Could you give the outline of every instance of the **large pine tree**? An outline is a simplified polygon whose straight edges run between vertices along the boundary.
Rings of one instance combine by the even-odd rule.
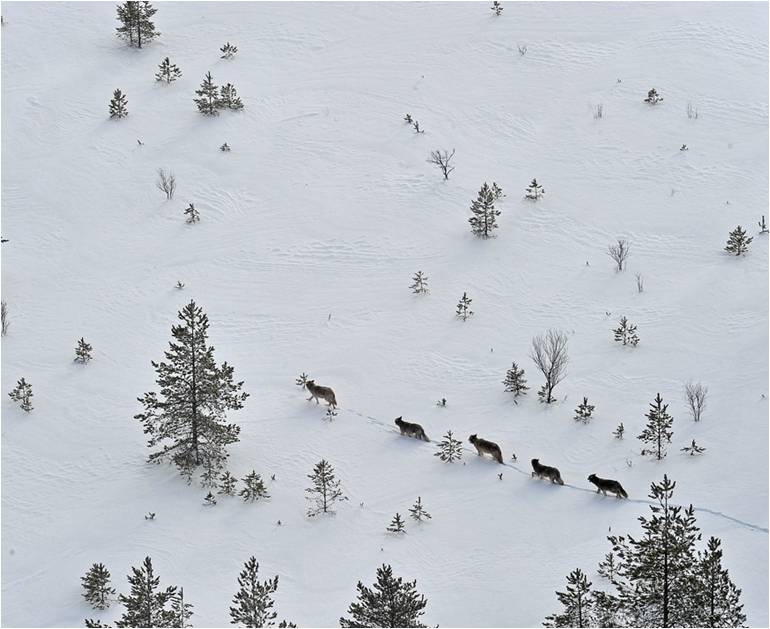
[[[129,45],[141,48],[143,44],[149,42],[161,34],[156,30],[152,18],[157,11],[148,1],[127,1],[117,6],[117,19],[122,25],[116,28],[118,37],[128,41]]]
[[[272,597],[278,588],[278,576],[262,582],[258,579],[259,565],[254,555],[244,564],[244,568],[239,575],[238,582],[240,588],[233,598],[233,605],[230,609],[231,624],[241,625],[247,627],[273,627],[277,613],[272,610],[274,603]]]
[[[746,621],[746,617],[743,611],[743,606],[740,602],[741,590],[734,585],[729,576],[729,572],[722,567],[722,555],[721,542],[718,538],[712,537],[708,540],[706,550],[699,553],[697,574],[699,582],[698,593],[698,625],[706,627],[733,627],[742,626]]]
[[[380,627],[384,628],[403,627],[425,627],[419,621],[427,604],[425,597],[416,591],[416,581],[404,583],[401,577],[394,578],[391,565],[382,565],[377,571],[377,581],[371,590],[359,581],[357,587],[358,601],[350,604],[348,611],[350,618],[340,617],[340,627]]]
[[[650,446],[643,449],[642,454],[654,455],[657,460],[662,460],[666,455],[666,445],[670,443],[673,433],[672,429],[673,417],[667,413],[668,404],[664,404],[659,392],[655,399],[650,405],[650,410],[647,415],[648,422],[644,430],[637,438]]]
[[[494,205],[495,197],[493,191],[485,181],[479,192],[477,199],[473,201],[470,209],[473,215],[469,220],[474,234],[479,237],[484,238],[488,238],[492,236],[493,230],[498,228],[496,221],[496,217],[500,215],[499,211],[495,209]]]
[[[83,597],[96,609],[104,609],[110,606],[110,597],[114,595],[116,591],[110,584],[110,573],[102,563],[94,563],[85,575],[80,579],[84,590]]]
[[[241,391],[243,382],[234,382],[233,368],[225,362],[219,367],[214,360],[214,348],[208,345],[208,316],[192,301],[177,314],[182,324],[172,326],[173,340],[165,354],[166,362],[151,362],[157,373],[157,382],[161,392],[149,392],[139,399],[145,411],[134,416],[142,422],[150,448],[161,447],[149,455],[149,462],[172,461],[189,482],[197,466],[202,466],[211,474],[222,469],[227,459],[226,446],[239,440],[240,427],[225,422],[227,411],[241,409],[248,394]]]
[[[132,567],[132,574],[127,577],[131,587],[129,595],[120,594],[119,599],[126,609],[122,617],[115,623],[115,627],[167,627],[174,626],[175,614],[167,605],[173,602],[177,594],[177,586],[170,586],[164,590],[159,588],[160,578],[154,575],[151,558],[147,556],[140,568]]]

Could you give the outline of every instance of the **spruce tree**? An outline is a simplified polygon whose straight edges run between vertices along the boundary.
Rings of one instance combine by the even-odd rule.
[[[187,628],[193,626],[188,621],[193,614],[192,609],[192,604],[186,603],[184,597],[183,588],[180,588],[178,593],[172,598],[171,612],[173,619],[172,624],[168,625],[171,627],[180,628]]]
[[[493,182],[492,187],[493,198],[497,201],[506,196],[503,192],[502,188],[495,183],[497,182]]]
[[[617,576],[618,569],[618,565],[613,552],[611,552],[606,554],[604,560],[598,565],[597,573],[611,582],[614,582]]]
[[[668,404],[664,404],[659,392],[655,399],[650,405],[650,410],[647,415],[648,422],[643,432],[637,438],[650,446],[642,450],[642,455],[652,455],[658,460],[662,460],[666,455],[666,444],[670,444],[673,433],[672,429],[673,417],[667,413]]]
[[[399,533],[405,533],[405,527],[404,522],[399,513],[396,513],[390,524],[386,529],[389,532],[398,534]]]
[[[623,423],[621,422],[616,429],[612,434],[616,439],[621,440],[623,437],[625,430]]]
[[[194,204],[190,203],[189,207],[185,209],[184,213],[187,217],[186,219],[186,223],[193,224],[200,221],[200,215],[198,211],[194,206]]]
[[[109,598],[116,593],[116,590],[110,586],[110,579],[111,575],[104,565],[100,563],[94,563],[81,580],[84,591],[82,595],[93,608],[102,610],[110,606]]]
[[[113,98],[110,100],[109,109],[110,118],[115,118],[122,119],[128,115],[127,104],[127,99],[120,89],[116,89],[113,94]]]
[[[422,271],[418,271],[413,277],[413,283],[410,287],[413,293],[418,294],[425,294],[429,293],[428,284],[428,277],[424,275]]]
[[[271,497],[270,496],[266,489],[264,482],[261,478],[261,476],[254,471],[253,471],[242,479],[244,486],[239,493],[245,502],[254,502],[262,498],[266,499]]]
[[[731,580],[728,571],[722,567],[722,557],[721,540],[711,536],[707,543],[707,550],[698,553],[697,573],[698,577],[697,600],[698,609],[696,625],[706,627],[737,627],[744,626],[746,619],[740,599],[741,591]]]
[[[470,309],[470,304],[472,303],[472,299],[468,297],[466,292],[464,292],[462,297],[458,303],[456,312],[456,316],[464,321],[465,321],[475,313]]]
[[[535,177],[531,183],[529,187],[526,188],[525,198],[536,201],[542,197],[546,193],[542,185],[538,184],[538,183]]]
[[[149,392],[139,399],[145,410],[133,417],[141,421],[145,434],[149,435],[148,448],[161,447],[149,455],[149,462],[171,461],[189,481],[196,468],[202,465],[210,474],[223,468],[228,456],[225,447],[238,441],[240,429],[237,425],[225,423],[227,410],[240,410],[248,394],[240,391],[244,382],[234,382],[233,368],[225,362],[219,367],[214,360],[214,348],[208,345],[208,316],[193,300],[177,314],[181,324],[173,326],[171,332],[174,340],[169,343],[170,347],[165,353],[166,362],[152,362],[161,393]]]
[[[117,35],[128,42],[130,46],[135,46],[142,48],[143,44],[151,41],[161,34],[155,28],[152,18],[157,11],[148,1],[127,1],[117,7],[117,19],[121,22],[121,26],[116,28]]]
[[[420,522],[424,519],[431,519],[432,517],[430,513],[425,510],[421,502],[421,497],[418,496],[417,500],[413,506],[409,510],[411,517],[416,521]]]
[[[182,73],[176,64],[171,63],[169,57],[166,57],[159,65],[159,72],[155,74],[156,81],[159,81],[169,83],[173,82],[182,76]]]
[[[13,391],[9,393],[9,396],[12,400],[20,403],[20,408],[26,412],[29,412],[34,409],[31,403],[31,399],[33,396],[31,384],[27,383],[23,377],[17,382],[17,385]]]
[[[654,87],[648,91],[648,94],[644,101],[651,105],[655,105],[663,100],[659,95]]]
[[[308,508],[307,515],[311,517],[323,513],[334,513],[332,507],[336,501],[347,500],[340,487],[340,482],[336,477],[332,465],[323,458],[320,462],[315,465],[313,473],[307,476],[312,482],[312,486],[305,490],[308,495],[306,497],[310,504]]]
[[[377,581],[371,590],[359,581],[357,587],[357,602],[351,603],[348,609],[349,618],[340,617],[340,627],[374,627],[389,628],[400,627],[409,628],[426,626],[418,622],[427,604],[425,597],[416,591],[416,581],[404,583],[401,577],[394,577],[391,566],[383,564],[377,571]]]
[[[222,59],[230,59],[238,52],[237,46],[232,45],[229,41],[219,49],[223,52]]]
[[[580,421],[584,423],[589,423],[590,419],[595,408],[595,406],[588,403],[588,398],[584,397],[582,402],[575,410],[575,414],[574,418],[576,421]]]
[[[230,472],[226,470],[220,477],[220,484],[218,493],[223,494],[229,496],[234,496],[236,487],[237,480]]]
[[[492,7],[491,5],[491,10],[496,14],[494,15],[498,16],[502,13],[503,9],[503,8],[499,0],[493,0]]]
[[[740,225],[730,232],[729,238],[726,246],[724,250],[736,256],[740,256],[748,251],[748,246],[752,241],[754,237],[748,237],[746,232]]]
[[[614,340],[617,342],[622,342],[623,346],[629,344],[635,347],[639,342],[639,338],[636,332],[637,327],[629,322],[624,315],[619,322],[619,327],[613,330],[614,334]]]
[[[505,379],[503,382],[506,392],[512,392],[514,395],[514,401],[520,395],[524,395],[529,388],[526,383],[527,382],[524,376],[524,368],[520,369],[514,361],[511,368],[507,371]]]
[[[278,586],[278,576],[262,582],[258,579],[259,564],[253,555],[245,564],[238,578],[238,584],[240,588],[233,598],[233,605],[230,609],[231,624],[240,625],[247,627],[273,627],[277,613],[272,611],[274,604],[273,598]]]
[[[697,445],[694,438],[689,446],[685,446],[679,450],[691,456],[694,456],[698,454],[702,454],[706,448],[702,446]]]
[[[499,211],[495,209],[494,204],[495,198],[492,190],[485,181],[479,192],[477,199],[473,201],[470,209],[473,215],[469,220],[474,234],[479,237],[484,238],[488,238],[492,236],[493,230],[498,228],[496,221],[496,217],[500,215]]]
[[[564,608],[561,613],[548,616],[542,624],[546,627],[573,627],[580,628],[597,626],[594,620],[594,602],[591,587],[592,583],[588,581],[586,576],[579,568],[571,572],[567,578],[566,592],[556,592],[557,598]]]
[[[210,115],[215,116],[219,114],[219,108],[221,107],[219,93],[219,88],[214,83],[210,71],[208,71],[199,89],[194,92],[199,98],[194,99],[199,111],[205,115]]]
[[[95,628],[101,628],[110,627],[110,625],[102,624],[99,620],[89,619],[84,619],[84,625],[86,629]]]
[[[127,608],[120,620],[116,621],[115,626],[120,628],[127,627],[173,627],[174,613],[167,605],[172,602],[177,593],[176,585],[168,587],[164,590],[159,589],[160,578],[155,576],[150,557],[146,557],[140,568],[132,567],[132,574],[127,576],[131,587],[129,595],[119,595],[119,601]]]
[[[92,346],[86,342],[82,336],[76,347],[75,352],[76,356],[74,360],[84,364],[90,361],[92,358],[91,351],[92,353]]]
[[[234,110],[239,110],[243,108],[243,103],[237,93],[236,89],[232,84],[228,83],[220,88],[219,107]]]
[[[440,457],[441,460],[445,462],[453,462],[453,461],[462,459],[462,441],[454,439],[452,431],[450,430],[443,436],[442,440],[438,445],[438,451],[433,455]]]

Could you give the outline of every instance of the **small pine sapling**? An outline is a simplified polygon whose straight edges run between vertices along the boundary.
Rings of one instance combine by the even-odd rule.
[[[232,45],[229,41],[219,49],[224,54],[219,58],[226,59],[230,59],[238,52],[237,46]]]
[[[463,448],[461,441],[454,439],[452,431],[450,429],[443,437],[438,446],[438,451],[433,455],[439,457],[442,461],[451,463],[456,460],[461,460]]]
[[[640,340],[636,332],[636,326],[630,323],[624,315],[620,320],[618,328],[613,329],[614,335],[614,340],[617,342],[622,342],[623,345],[630,345],[636,347]]]
[[[180,281],[177,281],[177,284],[174,286],[179,290],[183,290],[185,286],[185,284]]]
[[[597,571],[598,574],[612,583],[614,583],[618,575],[618,562],[616,561],[614,552],[606,553],[604,560],[600,562]]]
[[[730,232],[726,247],[723,249],[726,251],[737,256],[744,254],[748,251],[748,246],[752,241],[754,237],[747,237],[746,231],[739,225],[734,230]]]
[[[505,197],[506,196],[503,192],[502,188],[497,185],[496,182],[493,182],[492,187],[492,191],[494,200],[497,201]]]
[[[306,384],[309,378],[309,376],[304,372],[300,374],[300,376],[295,380],[295,384],[303,389],[307,388],[306,387]]]
[[[658,392],[655,399],[650,405],[650,410],[647,415],[648,422],[644,430],[637,438],[650,446],[641,450],[641,454],[654,456],[658,460],[662,460],[666,455],[666,445],[670,443],[673,433],[672,429],[673,417],[667,413],[668,404],[663,404],[663,400]]]
[[[691,456],[694,456],[703,453],[707,448],[697,445],[694,439],[693,439],[690,446],[683,447],[680,450]]]
[[[410,287],[413,293],[418,294],[429,294],[428,283],[428,277],[424,275],[422,271],[418,271],[413,277],[413,283]]]
[[[416,521],[420,522],[424,519],[431,519],[432,517],[430,513],[424,508],[421,502],[421,497],[418,496],[417,500],[414,504],[409,510],[411,517]]]
[[[34,409],[31,403],[31,399],[33,396],[31,384],[27,383],[23,377],[17,382],[17,385],[13,391],[9,393],[9,396],[12,400],[20,403],[20,408],[26,412],[29,412]]]
[[[412,125],[416,133],[421,134],[419,133],[424,133],[424,129],[421,129],[420,126],[419,122],[416,120],[414,120]]]
[[[495,199],[494,194],[486,182],[485,182],[478,193],[477,197],[472,203],[470,209],[473,215],[468,219],[473,232],[477,237],[486,238],[490,238],[493,234],[493,230],[497,229],[496,217],[500,215],[500,211],[495,209],[494,204]]]
[[[451,165],[451,161],[455,153],[455,149],[450,153],[446,150],[442,152],[438,150],[432,151],[428,163],[434,164],[441,170],[445,180],[448,180],[449,175],[455,168]]]
[[[436,405],[440,407],[446,407],[447,403],[447,402],[446,398],[442,398],[438,400]]]
[[[171,63],[169,57],[166,57],[159,65],[159,72],[155,74],[156,81],[169,83],[173,82],[182,76],[182,73],[176,64]]]
[[[82,595],[93,608],[102,610],[107,608],[110,604],[109,598],[115,594],[116,590],[110,586],[110,573],[102,563],[94,563],[81,580],[84,591]]]
[[[760,234],[764,234],[768,233],[768,228],[765,221],[765,217],[766,216],[762,215],[761,220],[757,223],[760,228]]]
[[[234,496],[236,492],[236,488],[237,480],[230,472],[226,470],[220,477],[220,481],[218,493],[224,495],[230,496]]]
[[[204,505],[207,506],[214,506],[218,503],[215,497],[212,493],[210,490],[204,499]]]
[[[252,472],[242,479],[244,486],[239,493],[245,502],[254,502],[262,498],[266,499],[271,497],[270,496],[266,489],[264,482],[261,478],[261,476],[254,471]]]
[[[575,414],[574,418],[576,421],[580,421],[584,423],[588,423],[596,406],[589,404],[587,397],[583,397],[583,400],[579,406],[575,410]]]
[[[493,12],[494,12],[496,16],[498,16],[502,13],[503,9],[502,4],[497,0],[493,0],[492,6],[490,7]]]
[[[144,517],[145,520],[155,520],[156,514],[155,512],[148,512]]]
[[[226,142],[220,146],[220,151],[225,152],[229,152],[232,150],[231,149],[228,143]]]
[[[526,383],[525,372],[523,368],[519,368],[514,361],[511,368],[507,371],[505,379],[503,382],[506,392],[512,392],[514,395],[514,402],[517,403],[516,398],[520,395],[524,395],[529,388]]]
[[[92,358],[91,351],[92,353],[92,346],[86,342],[82,336],[75,349],[75,353],[76,355],[74,361],[84,364],[90,361]]]
[[[472,299],[468,297],[466,292],[464,292],[462,297],[458,303],[456,312],[456,316],[464,321],[465,321],[475,313],[469,309],[472,302]]]
[[[396,513],[389,526],[385,529],[389,532],[396,534],[404,533],[406,532],[404,522],[399,513]]]
[[[648,91],[648,95],[643,101],[651,105],[656,105],[664,99],[658,93],[654,87]]]
[[[219,114],[220,103],[219,100],[219,88],[214,83],[210,71],[206,74],[200,88],[194,92],[199,98],[194,99],[200,113],[206,115],[215,116]]]
[[[413,122],[413,120],[411,114],[407,113],[404,117],[404,122],[407,124],[411,125]]]
[[[337,417],[338,413],[334,408],[330,407],[326,410],[326,412],[323,418],[327,421],[331,422]]]
[[[331,507],[337,501],[347,500],[348,498],[344,496],[340,487],[340,482],[336,477],[334,469],[328,461],[323,459],[315,465],[313,473],[307,477],[312,481],[313,485],[305,490],[308,495],[306,499],[311,503],[306,514],[310,517],[323,513],[334,513]]]
[[[126,96],[124,95],[120,89],[116,89],[114,92],[109,104],[109,110],[110,118],[115,118],[122,119],[128,115],[127,102]]]
[[[625,430],[623,423],[621,422],[616,429],[612,434],[616,439],[621,440],[623,439],[623,437]]]
[[[185,222],[189,224],[193,224],[200,221],[200,216],[198,210],[194,206],[194,204],[190,203],[189,207],[185,209],[184,213],[187,217]]]
[[[240,98],[237,94],[236,88],[231,83],[227,83],[221,87],[220,92],[219,106],[226,109],[237,110],[243,109],[243,104]]]
[[[534,178],[530,184],[526,189],[525,198],[536,201],[542,197],[546,192],[542,185],[538,184],[536,178]]]

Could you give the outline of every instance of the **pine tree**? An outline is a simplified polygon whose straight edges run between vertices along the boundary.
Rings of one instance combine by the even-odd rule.
[[[183,588],[180,588],[178,594],[173,597],[172,601],[171,612],[173,620],[169,627],[182,628],[193,627],[188,622],[190,618],[193,614],[192,609],[192,604],[186,603],[184,597]]]
[[[422,271],[418,271],[413,277],[413,283],[410,287],[413,293],[418,294],[425,294],[429,293],[428,284],[428,277],[424,275]]]
[[[419,522],[425,519],[431,519],[432,517],[429,512],[426,511],[422,505],[421,501],[421,497],[418,496],[417,500],[413,506],[409,510],[411,517],[415,520]]]
[[[244,485],[243,489],[239,492],[239,496],[241,496],[245,502],[254,502],[262,498],[266,499],[271,497],[270,496],[266,489],[264,482],[261,478],[261,476],[254,471],[253,471],[241,480]]]
[[[302,372],[299,377],[295,380],[295,384],[303,389],[307,388],[306,387],[306,384],[309,378],[308,374]]]
[[[697,572],[698,577],[697,600],[697,621],[692,624],[705,627],[737,627],[744,626],[746,619],[740,599],[741,591],[731,580],[728,571],[722,567],[722,557],[721,540],[711,536],[707,543],[707,551],[698,553]]]
[[[406,533],[405,529],[404,522],[399,513],[396,513],[393,519],[390,524],[386,529],[388,532],[397,533]]]
[[[625,431],[623,423],[621,422],[613,433],[612,433],[615,438],[621,440],[623,437]]]
[[[351,603],[348,609],[351,618],[340,618],[340,626],[344,628],[353,627],[378,627],[387,628],[400,627],[409,628],[426,626],[419,622],[419,618],[423,615],[427,602],[424,596],[416,592],[416,581],[404,583],[401,577],[395,578],[390,565],[383,565],[377,571],[377,581],[371,590],[359,581],[357,587],[357,602]]]
[[[529,187],[526,188],[526,192],[525,197],[528,199],[537,201],[539,199],[544,195],[546,191],[544,190],[543,186],[538,184],[536,178],[533,179]]]
[[[160,35],[151,19],[157,11],[149,2],[127,1],[117,7],[117,19],[121,22],[121,26],[116,28],[118,36],[128,41],[129,45],[141,48],[143,44],[148,42]]]
[[[194,99],[199,111],[205,115],[210,115],[215,116],[219,114],[220,103],[219,92],[219,88],[214,83],[210,71],[208,71],[199,89],[194,92],[199,98]]]
[[[110,581],[111,575],[102,563],[94,563],[85,575],[81,577],[81,581],[84,591],[83,596],[86,600],[95,609],[104,609],[110,606],[109,597],[115,594],[116,590],[110,586]]]
[[[494,200],[497,201],[506,196],[503,192],[502,188],[497,185],[496,182],[493,182],[492,187],[492,191]]]
[[[79,340],[75,350],[76,357],[75,358],[75,362],[85,363],[89,362],[92,358],[91,351],[92,353],[92,346],[86,342],[82,336],[80,340]]]
[[[237,480],[230,472],[226,470],[220,477],[220,484],[218,493],[223,494],[229,496],[234,496],[236,492],[235,492]]]
[[[84,619],[84,625],[87,629],[92,628],[99,628],[110,627],[110,625],[102,624],[99,620],[89,619]]]
[[[110,118],[115,118],[122,119],[128,115],[127,104],[127,99],[120,89],[116,89],[113,94],[113,97],[110,102],[109,109]]]
[[[411,114],[407,113],[404,118],[405,123],[406,123],[410,125],[413,123],[413,118],[412,120]]]
[[[651,105],[655,105],[663,100],[663,98],[659,96],[655,88],[648,91],[647,99],[646,97],[644,101]]]
[[[614,334],[614,340],[617,342],[622,342],[623,346],[629,344],[635,347],[639,342],[639,338],[636,332],[637,327],[629,322],[624,315],[619,322],[619,327],[613,330]]]
[[[216,498],[210,490],[206,496],[205,495],[204,501],[204,505],[207,506],[214,506],[218,503],[217,502]]]
[[[29,413],[34,408],[31,404],[31,399],[33,396],[31,384],[27,383],[23,377],[17,382],[16,388],[8,395],[13,401],[20,402],[20,408]]]
[[[238,578],[238,584],[240,588],[233,598],[233,605],[230,609],[231,624],[241,625],[247,627],[273,627],[277,613],[273,610],[274,602],[272,597],[278,589],[278,575],[263,582],[259,581],[258,576],[259,564],[253,555],[245,564]]]
[[[637,438],[652,447],[641,450],[642,455],[653,455],[658,460],[662,460],[666,455],[666,444],[670,444],[673,433],[672,429],[673,417],[667,413],[668,404],[664,404],[659,392],[655,399],[650,405],[650,412],[646,415],[648,422],[643,432]]]
[[[614,553],[611,552],[606,554],[604,560],[598,565],[597,573],[611,582],[614,582],[617,576],[618,568]]]
[[[194,204],[190,203],[189,207],[185,209],[184,213],[187,217],[186,219],[186,223],[193,224],[200,221],[200,215],[198,211],[194,206]]]
[[[470,209],[473,215],[469,220],[473,232],[477,237],[488,238],[492,236],[493,230],[498,228],[496,221],[496,217],[500,215],[499,211],[495,209],[494,204],[495,199],[493,192],[485,182],[479,192],[477,199],[473,201]]]
[[[439,451],[434,454],[434,456],[438,456],[443,462],[453,462],[453,461],[462,459],[462,441],[454,439],[451,429],[442,439],[438,446]]]
[[[223,52],[222,59],[231,59],[237,52],[237,46],[231,45],[229,41],[219,49]]]
[[[594,604],[591,589],[592,583],[588,581],[586,576],[579,568],[570,573],[567,579],[567,587],[565,592],[556,592],[557,598],[564,608],[561,613],[548,616],[542,624],[546,627],[577,627],[582,628],[595,626],[593,617],[594,611]]]
[[[166,57],[159,65],[159,72],[155,74],[156,81],[163,81],[167,83],[173,82],[182,76],[182,73],[176,64],[171,63],[169,57]]]
[[[498,16],[502,13],[503,9],[502,5],[501,4],[498,0],[493,0],[493,2],[491,8],[492,11],[495,12],[495,15]]]
[[[683,447],[680,450],[692,456],[703,453],[707,448],[697,445],[694,439],[693,439],[690,446]]]
[[[758,221],[758,225],[760,228],[760,234],[765,234],[769,232],[767,225],[765,221],[765,217],[763,214],[760,221]]]
[[[464,292],[462,297],[458,303],[457,307],[456,316],[460,318],[465,321],[475,313],[470,309],[470,304],[472,303],[472,299],[468,297],[466,292]]]
[[[119,601],[127,608],[120,620],[116,621],[115,626],[119,628],[128,627],[170,627],[174,621],[174,615],[171,609],[167,609],[167,605],[172,602],[177,593],[177,586],[170,586],[163,590],[159,589],[160,578],[155,576],[150,557],[146,557],[141,568],[132,567],[132,574],[127,576],[131,586],[130,595],[119,595]]]
[[[752,241],[754,237],[747,237],[746,231],[739,225],[734,230],[730,232],[729,238],[726,246],[724,250],[737,256],[744,254],[748,251],[748,246]]]
[[[311,503],[306,514],[311,517],[323,513],[335,513],[332,509],[333,504],[338,501],[347,500],[340,487],[340,482],[336,477],[332,465],[324,459],[314,466],[313,474],[307,476],[312,482],[312,486],[304,491],[309,495],[305,498]]]
[[[237,93],[236,89],[232,84],[228,83],[220,88],[220,92],[219,107],[234,110],[239,110],[243,108],[243,103]]]
[[[239,440],[240,429],[236,424],[225,424],[227,410],[239,410],[249,394],[241,392],[243,382],[234,382],[233,368],[225,362],[219,367],[214,360],[214,348],[207,343],[209,322],[201,307],[192,301],[177,314],[182,324],[172,326],[173,340],[165,354],[167,362],[151,362],[157,373],[157,383],[160,387],[160,395],[153,391],[138,399],[145,409],[134,417],[142,422],[145,434],[149,435],[148,447],[161,446],[148,457],[150,462],[172,461],[189,482],[196,468],[202,465],[208,471],[222,469],[227,459],[226,446]]]
[[[524,376],[524,368],[520,369],[514,361],[511,368],[507,371],[505,379],[503,382],[506,392],[512,392],[514,395],[514,401],[520,395],[525,395],[529,388],[526,383],[527,382]]]
[[[576,421],[580,421],[584,423],[589,423],[590,419],[595,408],[595,406],[588,403],[588,398],[584,397],[582,402],[575,410],[575,414],[574,418]]]

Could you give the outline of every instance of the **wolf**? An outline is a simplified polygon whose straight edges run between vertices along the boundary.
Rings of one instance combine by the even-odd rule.
[[[478,455],[488,454],[492,456],[498,463],[503,464],[503,459],[500,447],[496,443],[480,438],[479,439],[475,433],[469,437],[469,442],[475,446]]]
[[[430,441],[421,425],[404,421],[401,416],[395,419],[395,423],[399,428],[401,435],[416,438],[428,442]]]
[[[533,477],[549,479],[552,483],[563,485],[565,485],[557,468],[540,464],[539,459],[532,459],[531,464],[534,470],[531,475]]]
[[[586,479],[597,487],[597,493],[601,493],[606,496],[608,492],[615,494],[617,499],[624,498],[629,498],[626,492],[618,481],[598,477],[594,474],[592,474]]]
[[[315,398],[317,405],[319,402],[319,398],[321,398],[328,402],[329,406],[336,408],[337,406],[336,396],[331,388],[318,385],[315,384],[314,380],[309,380],[304,384],[311,395],[307,400],[309,401],[314,398]]]

